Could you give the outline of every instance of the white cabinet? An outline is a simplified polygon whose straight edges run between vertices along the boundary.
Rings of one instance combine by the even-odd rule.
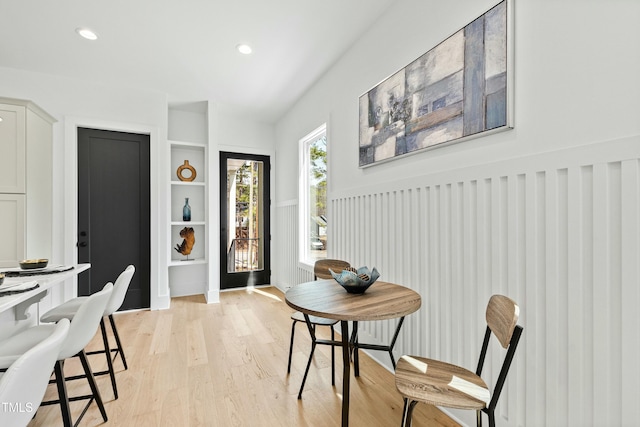
[[[52,250],[52,127],[55,119],[32,102],[0,97],[0,267],[16,267],[20,260],[27,258],[50,258]]]
[[[6,193],[21,194],[25,193],[26,183],[26,177],[25,173],[26,167],[26,136],[25,132],[26,112],[25,108],[22,106],[3,103],[0,108],[0,193]]]
[[[207,144],[189,142],[169,141],[170,149],[170,241],[172,245],[168,263],[169,269],[169,286],[172,296],[202,294],[206,293],[208,272],[208,239],[207,220],[208,216],[207,165]],[[181,246],[184,239],[179,233],[186,228],[192,228],[195,240],[190,254],[185,255],[177,251],[176,247]],[[191,181],[184,181],[179,179],[177,170],[186,163],[195,171],[195,178]],[[183,212],[187,198],[190,211],[190,219],[185,218]],[[190,172],[183,172],[182,177],[187,178],[192,176]]]
[[[24,223],[25,219],[25,196],[17,194],[0,194],[0,242],[0,267],[7,267],[16,266],[16,260],[23,259],[24,255],[25,241],[24,235],[25,227]]]

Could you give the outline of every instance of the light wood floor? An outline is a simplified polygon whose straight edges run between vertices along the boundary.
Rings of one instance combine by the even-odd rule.
[[[104,423],[94,402],[82,421],[81,426],[219,426],[339,426],[341,413],[341,351],[336,349],[336,387],[331,385],[330,347],[318,345],[302,399],[298,400],[297,395],[310,347],[310,338],[303,323],[297,326],[291,375],[286,374],[292,311],[285,303],[283,294],[276,288],[267,287],[249,292],[245,290],[221,293],[221,304],[206,304],[202,296],[173,298],[170,310],[127,312],[114,316],[124,344],[129,370],[124,370],[120,358],[116,360],[119,400],[114,400],[108,376],[98,377],[98,384],[110,419]],[[395,389],[393,375],[362,353],[360,377],[352,377],[350,418],[351,426],[400,426],[402,399]],[[420,403],[414,413],[414,426],[458,426],[437,409]],[[55,405],[40,408],[29,426],[60,426],[61,422],[59,406]],[[70,396],[86,393],[88,389],[85,379],[69,383]],[[104,355],[89,356],[94,371],[105,369]],[[67,375],[79,372],[81,367],[75,359],[65,365]],[[71,408],[75,420],[85,403],[72,401]],[[101,339],[97,334],[88,349],[100,349]],[[50,385],[45,399],[58,397],[54,386]],[[328,339],[328,328],[319,328],[319,335]]]

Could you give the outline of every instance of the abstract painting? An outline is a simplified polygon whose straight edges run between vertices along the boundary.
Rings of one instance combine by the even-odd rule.
[[[511,76],[512,72],[508,33],[511,25],[508,18],[512,4],[505,0],[364,94],[359,97],[359,167],[365,167],[409,154],[501,130],[512,128]]]

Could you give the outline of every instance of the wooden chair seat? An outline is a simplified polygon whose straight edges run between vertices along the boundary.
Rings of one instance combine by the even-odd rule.
[[[414,356],[402,356],[397,364],[395,381],[397,390],[405,397],[432,405],[471,410],[480,410],[486,407],[490,399],[490,392],[483,379],[467,369],[441,361]]]
[[[309,316],[310,320],[313,325],[328,326],[332,326],[338,323],[338,321],[330,319],[323,318],[315,316]],[[292,320],[301,322],[305,322],[305,319],[303,313],[296,311],[291,316]]]

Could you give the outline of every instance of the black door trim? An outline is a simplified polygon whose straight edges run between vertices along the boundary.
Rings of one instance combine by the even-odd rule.
[[[270,156],[245,153],[221,152],[219,161],[220,189],[219,201],[220,207],[220,289],[230,289],[244,287],[251,285],[261,285],[270,284],[271,268],[271,262],[270,251],[271,247],[270,220],[270,173],[271,169]],[[264,204],[263,208],[264,240],[264,269],[259,271],[227,273],[228,220],[227,195],[227,159],[243,159],[263,162],[265,169],[263,173],[263,198]]]

